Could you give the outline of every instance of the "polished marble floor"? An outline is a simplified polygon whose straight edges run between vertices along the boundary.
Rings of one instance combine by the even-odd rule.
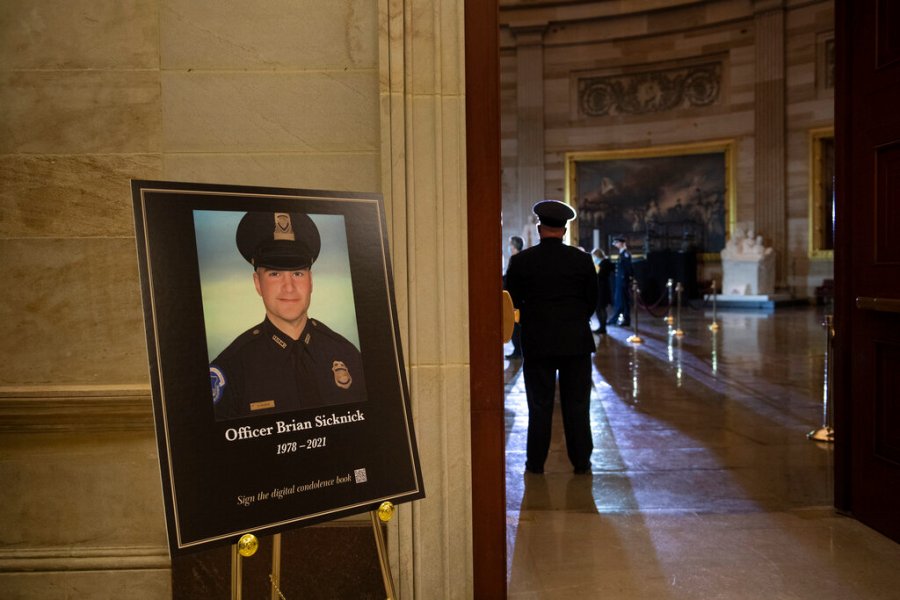
[[[594,364],[591,412],[594,440],[592,475],[574,475],[568,462],[558,405],[550,454],[543,475],[523,474],[527,410],[520,361],[506,362],[507,534],[509,597],[515,599],[841,599],[900,599],[900,546],[852,519],[838,515],[832,508],[832,445],[807,439],[806,434],[825,423],[823,388],[826,346],[822,307],[782,307],[770,313],[718,311],[718,331],[710,332],[711,312],[683,308],[679,324],[684,336],[674,336],[664,320],[642,312],[638,332],[645,343],[638,345],[626,341],[632,330],[613,327],[599,342]]]

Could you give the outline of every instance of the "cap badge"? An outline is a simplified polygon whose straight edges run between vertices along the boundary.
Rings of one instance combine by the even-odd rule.
[[[336,386],[337,386],[343,389],[350,389],[352,382],[352,378],[347,367],[344,362],[337,360],[333,361],[332,369]]]
[[[210,380],[213,404],[217,404],[221,400],[226,384],[226,379],[224,373],[216,365],[210,365]]]
[[[295,237],[290,215],[287,213],[274,213],[274,222],[275,224],[273,240],[284,240],[295,241]]]

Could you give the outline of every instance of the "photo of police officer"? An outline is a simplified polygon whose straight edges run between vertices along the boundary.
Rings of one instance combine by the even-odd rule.
[[[355,344],[310,314],[314,285],[314,265],[319,258],[322,245],[319,229],[309,215],[297,212],[252,212],[242,215],[236,229],[235,244],[242,258],[251,268],[252,287],[266,314],[262,320],[239,335],[211,360],[209,368],[212,398],[216,419],[222,420],[366,401],[366,388],[361,355]],[[343,310],[353,312],[352,304]]]

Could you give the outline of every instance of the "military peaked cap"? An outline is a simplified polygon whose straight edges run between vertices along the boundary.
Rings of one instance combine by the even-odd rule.
[[[575,218],[576,214],[574,210],[567,204],[563,202],[555,200],[543,200],[533,205],[533,212],[539,219],[540,223],[552,227],[565,227],[567,221]]]
[[[241,220],[237,228],[236,237],[236,244],[243,257],[253,266],[279,270],[288,270],[310,268],[319,255],[321,244],[320,233],[312,220],[307,214],[292,212],[259,212],[253,211],[247,213]]]

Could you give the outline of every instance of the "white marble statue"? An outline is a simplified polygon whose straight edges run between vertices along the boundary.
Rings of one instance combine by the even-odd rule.
[[[750,230],[746,232],[737,227],[721,252],[723,272],[722,293],[728,295],[766,295],[774,293],[775,262],[774,249],[764,245],[763,237]]]

